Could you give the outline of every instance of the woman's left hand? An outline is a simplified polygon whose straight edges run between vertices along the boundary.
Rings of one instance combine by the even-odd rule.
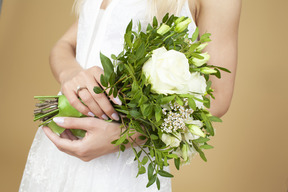
[[[59,150],[66,153],[79,158],[84,161],[89,161],[93,159],[109,153],[115,152],[119,150],[119,146],[116,146],[110,143],[119,138],[121,129],[120,128],[121,124],[113,122],[107,122],[101,119],[89,117],[81,118],[61,117],[57,117],[53,120],[60,126],[67,129],[80,129],[88,131],[83,139],[78,139],[69,133],[69,130],[66,130],[60,137],[54,133],[47,127],[43,127],[43,129],[48,138],[54,143]]]

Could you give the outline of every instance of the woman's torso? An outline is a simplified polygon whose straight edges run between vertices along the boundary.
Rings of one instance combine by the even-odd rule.
[[[113,54],[118,55],[123,49],[124,35],[126,27],[132,18],[133,21],[133,27],[136,31],[138,29],[137,23],[141,22],[142,28],[145,29],[149,21],[146,16],[148,7],[147,0],[112,0],[102,16],[101,20],[96,20],[103,0],[85,0],[81,12],[79,19],[78,26],[76,57],[77,60],[83,68],[89,68],[93,66],[98,66],[102,68],[100,61],[100,50],[105,55],[109,57]],[[179,15],[180,16],[189,16],[192,20],[188,28],[190,35],[195,31],[196,27],[194,20],[189,9],[188,1],[186,1]]]

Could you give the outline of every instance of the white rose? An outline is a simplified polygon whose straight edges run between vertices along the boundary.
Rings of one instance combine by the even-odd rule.
[[[172,136],[168,134],[163,133],[161,139],[167,146],[176,147],[178,147],[180,145],[181,139],[181,134],[179,133],[175,136],[177,137]]]
[[[193,72],[190,77],[189,84],[189,91],[191,92],[198,93],[202,95],[206,92],[206,81],[204,77],[198,72]]]
[[[191,80],[191,74],[189,70],[189,65],[188,60],[184,54],[180,52],[173,50],[167,51],[163,46],[153,51],[152,57],[144,64],[143,68],[143,72],[148,80],[148,82],[152,84],[151,90],[157,93],[161,94],[174,94],[172,93],[182,94],[189,93],[190,86]]]

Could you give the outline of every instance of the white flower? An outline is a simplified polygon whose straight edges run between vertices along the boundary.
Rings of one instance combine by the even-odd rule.
[[[183,94],[194,92],[202,94],[206,91],[206,84],[205,77],[201,76],[199,72],[196,72],[191,74],[189,70],[189,65],[188,60],[184,54],[180,52],[173,50],[167,51],[163,46],[153,51],[152,57],[144,64],[143,68],[143,72],[146,77],[148,82],[152,85],[151,90],[159,94]]]
[[[207,63],[210,58],[210,56],[207,52],[205,53],[198,54],[203,57],[205,57],[203,59],[193,58],[192,60],[193,64],[197,66],[198,67],[202,66],[203,64]]]
[[[172,153],[175,154],[178,156],[183,158],[184,162],[182,165],[185,164],[189,163],[192,157],[196,154],[197,154],[197,152],[193,146],[192,145],[188,145],[184,144],[186,145],[182,145],[181,149],[180,147],[176,149],[177,150]]]
[[[187,131],[185,131],[183,136],[184,136],[185,141],[191,144],[191,141],[189,140],[195,140],[199,138],[200,138],[200,136],[192,134],[188,129]]]
[[[204,77],[198,72],[195,72],[191,73],[191,76],[189,82],[189,91],[196,93],[202,94],[203,95],[206,91],[206,81]]]
[[[163,133],[161,139],[167,146],[176,147],[178,147],[180,145],[181,139],[181,134],[179,133],[176,134],[176,137],[172,136],[168,134]]]

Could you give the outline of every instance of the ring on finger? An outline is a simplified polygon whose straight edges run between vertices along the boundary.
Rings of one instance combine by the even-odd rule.
[[[87,89],[87,87],[82,87],[78,85],[76,89],[76,93],[79,97],[79,91],[84,90],[82,89]]]

